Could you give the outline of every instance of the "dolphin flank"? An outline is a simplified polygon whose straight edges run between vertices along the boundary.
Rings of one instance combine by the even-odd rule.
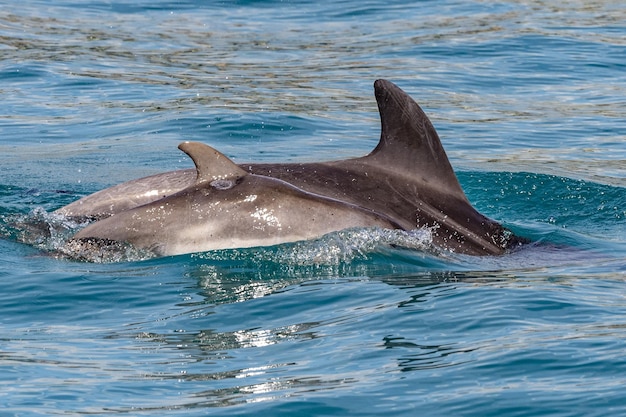
[[[442,249],[470,255],[498,255],[527,241],[474,209],[463,192],[433,125],[418,104],[395,84],[385,80],[377,80],[374,85],[382,126],[380,141],[374,150],[366,156],[331,162],[274,164],[236,164],[220,152],[204,144],[186,141],[178,147],[190,156],[196,168],[167,172],[119,184],[88,196],[55,211],[62,215],[98,220],[75,234],[74,241],[84,239],[125,242],[162,256],[222,249],[264,246],[316,238],[331,232],[354,227],[377,227],[410,230],[423,227],[431,227],[434,244]]]

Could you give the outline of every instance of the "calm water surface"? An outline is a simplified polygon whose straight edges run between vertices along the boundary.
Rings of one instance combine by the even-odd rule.
[[[591,416],[626,415],[626,128],[626,9],[620,1],[437,2],[363,1],[316,2],[284,1],[182,2],[152,1],[50,2],[29,0],[0,4],[0,261],[0,416],[107,415]],[[480,211],[540,243],[500,258],[437,257],[415,250],[391,249],[384,237],[355,232],[337,234],[315,241],[254,250],[224,251],[151,260],[96,264],[51,257],[66,237],[53,227],[45,234],[31,225],[60,226],[45,213],[104,187],[141,176],[192,165],[175,147],[183,140],[205,141],[238,161],[314,161],[365,155],[376,145],[380,127],[371,83],[378,78],[389,78],[413,96],[431,116],[468,196]]]

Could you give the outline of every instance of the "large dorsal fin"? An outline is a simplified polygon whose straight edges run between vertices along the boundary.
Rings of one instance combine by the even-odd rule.
[[[225,179],[234,180],[247,175],[247,172],[238,166],[227,157],[220,152],[205,144],[197,142],[183,142],[177,147],[187,154],[193,161],[196,167],[197,174],[196,183],[208,182]]]
[[[407,174],[436,186],[465,199],[465,195],[451,166],[436,131],[427,116],[416,102],[407,94],[392,82],[385,80],[377,80],[374,84],[376,98],[381,120],[381,137],[378,145],[364,160],[393,170],[400,174]]]

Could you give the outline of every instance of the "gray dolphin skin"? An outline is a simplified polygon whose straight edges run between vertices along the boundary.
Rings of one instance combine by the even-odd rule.
[[[272,164],[236,164],[215,149],[201,143],[185,142],[178,147],[190,156],[196,168],[167,172],[127,182],[92,194],[57,210],[65,216],[98,220],[75,234],[74,240],[91,239],[124,242],[163,256],[223,249],[265,246],[316,238],[331,232],[356,227],[376,227],[408,230],[431,227],[434,245],[442,249],[470,255],[498,255],[527,241],[474,210],[464,193],[450,164],[434,127],[417,103],[396,85],[386,80],[377,80],[374,85],[382,125],[380,141],[374,150],[366,156],[331,162]]]

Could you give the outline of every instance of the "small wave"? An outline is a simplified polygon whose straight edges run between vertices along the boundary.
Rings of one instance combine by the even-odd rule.
[[[432,242],[432,230],[428,228],[423,228],[407,231],[396,229],[370,228],[354,228],[331,233],[313,241],[303,241],[281,246],[277,252],[277,261],[284,262],[296,265],[308,265],[313,264],[334,265],[361,259],[366,260],[368,256],[379,251],[383,247],[398,247],[435,253],[436,249]]]
[[[37,207],[27,214],[13,214],[3,215],[0,220],[0,234],[5,237],[23,243],[31,245],[45,251],[53,251],[61,246],[78,230],[86,226],[88,222],[82,222],[74,220],[58,214],[46,212],[42,207]]]
[[[271,247],[261,247],[245,249],[222,250],[199,253],[191,255],[195,258],[204,260],[223,261],[249,259],[257,263],[268,262],[285,266],[334,266],[359,261],[366,261],[370,258],[381,253],[384,249],[393,247],[413,250],[436,255],[440,252],[432,242],[432,230],[428,228],[423,228],[407,231],[396,229],[364,228],[352,228],[334,232],[325,235],[317,239],[282,244]]]

